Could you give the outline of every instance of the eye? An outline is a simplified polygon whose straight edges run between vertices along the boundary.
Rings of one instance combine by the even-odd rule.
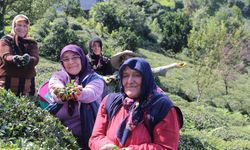
[[[69,62],[70,59],[68,58],[63,58],[62,61],[65,62]]]
[[[133,75],[136,77],[141,77],[141,74],[139,72],[135,72]]]
[[[123,74],[123,78],[125,78],[129,77],[129,74],[125,73]]]
[[[78,55],[72,57],[73,62],[74,61],[78,60],[80,57],[81,56],[76,56]]]

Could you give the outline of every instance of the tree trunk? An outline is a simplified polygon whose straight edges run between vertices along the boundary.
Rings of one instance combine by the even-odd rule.
[[[201,97],[202,91],[200,87],[200,85],[198,81],[196,81],[197,90],[198,94],[197,97],[197,101],[198,103]]]
[[[225,78],[224,80],[225,90],[225,94],[228,95],[228,82]]]
[[[4,34],[4,16],[6,8],[5,1],[6,0],[0,0],[0,39]]]

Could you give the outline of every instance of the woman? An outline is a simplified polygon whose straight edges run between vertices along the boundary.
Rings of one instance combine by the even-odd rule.
[[[48,108],[49,111],[57,117],[70,129],[77,139],[80,146],[85,149],[89,149],[88,146],[88,140],[91,134],[99,104],[101,100],[104,89],[104,80],[97,74],[92,70],[85,55],[83,53],[82,49],[76,45],[71,44],[66,46],[62,49],[60,53],[61,67],[61,71],[54,73],[49,81],[49,91],[51,95],[53,103]]]
[[[89,43],[89,51],[87,56],[92,67],[98,74],[103,75],[111,75],[113,73],[113,69],[112,67],[109,59],[102,55],[102,42],[100,38],[93,38]]]
[[[17,95],[17,96],[22,95],[28,95],[32,96],[35,95],[35,80],[36,72],[35,67],[39,61],[39,53],[37,43],[32,39],[28,35],[30,22],[28,18],[24,15],[18,15],[14,17],[12,23],[12,27],[11,34],[3,37],[0,41],[0,87],[4,88],[7,90],[9,89]]]
[[[121,93],[114,93],[109,95],[104,98],[100,105],[95,124],[89,143],[90,148],[93,150],[106,150],[121,149],[147,150],[176,149],[178,148],[179,134],[179,128],[182,127],[182,116],[180,110],[174,106],[169,98],[161,92],[158,92],[157,89],[150,66],[144,59],[135,57],[127,60],[120,66],[119,72],[121,87]]]

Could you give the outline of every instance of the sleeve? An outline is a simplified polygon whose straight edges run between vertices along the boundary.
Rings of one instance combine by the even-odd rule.
[[[170,70],[176,67],[176,63],[173,63],[173,64],[162,66],[154,68],[152,68],[152,73],[156,76],[165,76],[168,71],[169,70]]]
[[[109,58],[107,61],[107,62],[105,70],[106,70],[106,75],[112,75],[114,73],[114,69],[112,65],[111,66],[111,62]]]
[[[54,90],[57,88],[62,88],[66,86],[57,78],[53,75],[50,79],[49,81],[49,85],[48,89],[49,87],[49,92],[52,98],[52,102],[63,103],[60,99],[59,100],[55,94],[54,95]]]
[[[171,108],[167,114],[162,121],[155,126],[153,134],[154,138],[154,143],[147,143],[139,145],[131,145],[128,147],[129,149],[144,150],[176,150],[178,149],[179,137],[179,125],[177,113],[175,109],[176,108]]]
[[[81,92],[81,93],[77,100],[84,103],[90,103],[94,101],[98,101],[100,104],[100,102],[102,98],[102,94],[104,90],[104,81],[101,79],[96,79],[90,82],[85,86]]]
[[[105,107],[107,97],[105,97],[102,101],[99,108],[96,119],[92,134],[89,140],[89,145],[90,149],[95,150],[99,150],[103,145],[108,144],[114,144],[107,136],[106,138],[106,134],[108,127],[109,122],[108,120],[107,113]]]
[[[7,63],[11,63],[10,62],[14,64],[12,61],[12,56],[13,58],[12,51],[12,50],[10,46],[5,40],[1,39],[0,42],[0,57],[2,58],[3,62]]]
[[[32,66],[36,66],[38,64],[39,60],[39,50],[36,42],[35,42],[31,44],[30,47],[30,63],[27,65]]]

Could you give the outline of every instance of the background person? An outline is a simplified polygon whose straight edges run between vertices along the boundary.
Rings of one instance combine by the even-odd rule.
[[[105,81],[108,86],[108,89],[110,92],[119,91],[119,79],[118,70],[119,68],[123,63],[126,60],[133,57],[138,57],[138,54],[130,50],[125,50],[121,52],[119,52],[111,57],[111,63],[114,69],[115,68],[117,70],[113,75],[109,76],[104,76]],[[165,76],[167,72],[168,71],[174,68],[181,68],[186,66],[186,63],[182,62],[180,63],[174,63],[167,65],[154,68],[151,68],[154,76],[156,78],[159,76]]]
[[[31,39],[28,35],[30,22],[26,15],[18,15],[14,17],[12,23],[12,27],[11,34],[5,36],[1,38],[0,43],[0,87],[4,88],[7,90],[9,89],[17,95],[28,95],[32,96],[35,95],[35,80],[36,72],[35,67],[39,61],[39,53],[37,44],[35,40]]]
[[[108,75],[112,75],[113,74],[113,70],[112,66],[110,62],[110,59],[104,56],[103,55],[103,48],[102,50],[103,45],[101,39],[99,38],[93,38],[89,43],[89,51],[87,55],[88,58],[91,65],[94,70],[95,71],[99,74],[104,76]]]
[[[130,50],[126,50],[121,52],[120,52],[116,54],[111,57],[111,63],[114,68],[118,70],[122,63],[129,58],[135,57],[139,56],[136,53]],[[182,62],[180,63],[173,63],[168,65],[152,68],[153,75],[156,76],[165,76],[168,70],[175,68],[181,68],[186,66],[186,63]]]
[[[81,148],[85,149],[89,149],[88,144],[89,137],[90,137],[96,116],[100,101],[101,101],[104,88],[104,81],[101,76],[96,73],[92,70],[90,65],[87,59],[82,50],[79,46],[70,44],[66,46],[62,49],[60,54],[61,66],[61,71],[54,73],[49,81],[49,90],[52,97],[53,104],[49,105],[48,110],[62,121],[72,132],[76,137]]]
[[[119,70],[119,73],[121,85],[121,89],[120,93],[114,93],[109,95],[104,98],[100,105],[97,116],[92,135],[89,141],[89,145],[92,150],[99,150],[128,149],[139,149],[148,150],[155,149],[159,150],[174,149],[178,149],[179,135],[179,128],[182,127],[182,116],[180,110],[175,107],[169,98],[165,94],[158,92],[149,63],[148,63],[142,58],[135,57],[127,60],[122,64]]]

